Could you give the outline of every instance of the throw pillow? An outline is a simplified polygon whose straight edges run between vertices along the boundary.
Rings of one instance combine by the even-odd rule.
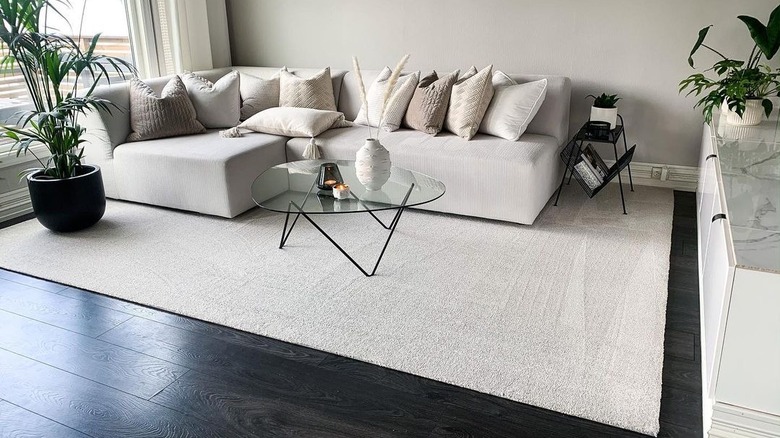
[[[447,130],[467,140],[472,138],[476,133],[494,93],[492,82],[492,64],[473,75],[468,75],[454,84],[445,121]]]
[[[314,137],[331,128],[351,126],[351,123],[345,121],[343,114],[339,112],[295,107],[278,107],[261,111],[239,125],[239,128],[245,128],[257,132],[293,137]]]
[[[307,79],[301,78],[288,71],[284,67],[280,72],[280,88],[279,105],[282,107],[296,107],[336,111],[336,106],[329,66],[319,72]]]
[[[404,126],[433,135],[437,134],[442,130],[453,86],[457,79],[460,70],[457,70],[439,78],[435,71],[421,80],[415,90],[404,118]]]
[[[280,78],[278,74],[268,79],[264,79],[251,75],[240,73],[240,93],[242,101],[240,110],[241,114],[241,120],[245,120],[257,113],[266,109],[279,106],[280,88]]]
[[[389,132],[397,130],[400,126],[419,80],[420,71],[405,75],[399,77],[388,100],[381,123],[381,128]],[[385,67],[368,90],[366,98],[368,107],[362,106],[355,120],[357,124],[378,127],[386,93],[392,71],[389,67]]]
[[[130,80],[130,122],[132,131],[127,140],[128,142],[183,135],[203,133],[205,129],[201,123],[197,121],[197,113],[187,93],[186,87],[179,76],[174,76],[166,85],[162,91],[161,96],[157,97],[153,90],[145,83],[135,78]]]
[[[519,84],[498,70],[493,76],[494,95],[480,126],[479,132],[485,133],[516,142],[526,130],[541,106],[546,96],[547,84],[546,79]]]
[[[181,75],[191,101],[196,111],[198,120],[205,128],[221,128],[232,127],[239,123],[240,115],[240,99],[239,76],[238,72],[232,71],[214,83],[193,73],[187,72]]]

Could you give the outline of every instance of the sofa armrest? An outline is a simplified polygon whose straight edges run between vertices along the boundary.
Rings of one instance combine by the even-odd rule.
[[[94,92],[94,96],[109,100],[114,104],[109,111],[101,110],[89,111],[81,118],[80,123],[86,130],[84,148],[88,161],[96,164],[113,158],[113,149],[120,144],[124,143],[130,132],[129,97],[129,85],[125,83],[97,87]]]

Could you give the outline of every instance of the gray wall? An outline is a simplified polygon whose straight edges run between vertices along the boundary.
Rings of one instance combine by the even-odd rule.
[[[618,104],[626,122],[630,142],[639,144],[636,161],[696,166],[701,133],[702,116],[691,108],[695,100],[677,95],[677,82],[692,72],[685,61],[699,29],[711,23],[716,26],[707,41],[729,56],[745,58],[752,43],[744,26],[735,16],[742,14],[753,15],[765,22],[776,2],[771,0],[665,0],[643,1],[611,0],[316,0],[227,0],[233,65],[243,65],[350,68],[352,55],[358,55],[365,70],[395,64],[403,53],[411,53],[409,68],[449,70],[491,64],[507,72],[567,75],[573,82],[571,130],[575,130],[588,118],[590,102],[583,99],[587,94],[609,91],[618,93],[625,99]],[[709,55],[696,58],[702,66],[715,60]]]

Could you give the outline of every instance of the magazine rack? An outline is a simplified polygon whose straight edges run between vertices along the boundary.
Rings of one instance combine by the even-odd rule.
[[[560,154],[561,159],[566,165],[554,205],[557,206],[566,177],[568,171],[569,184],[574,177],[590,199],[598,193],[612,180],[616,177],[618,178],[623,210],[623,214],[627,214],[622,183],[621,170],[628,169],[631,192],[634,191],[630,165],[636,146],[635,145],[628,149],[622,116],[618,115],[621,123],[604,136],[595,136],[590,132],[586,123],[563,149]],[[601,184],[592,189],[574,168],[582,160],[581,155],[585,141],[613,144],[616,163],[610,167]],[[617,145],[622,136],[625,153],[618,158]]]

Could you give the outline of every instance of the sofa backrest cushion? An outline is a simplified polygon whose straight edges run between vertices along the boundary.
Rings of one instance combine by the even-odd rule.
[[[549,135],[555,137],[562,146],[568,139],[570,103],[571,93],[571,82],[569,78],[562,76],[509,74],[509,77],[518,83],[525,83],[547,78],[547,95],[541,107],[525,132],[535,134]],[[338,101],[338,110],[344,113],[347,120],[354,120],[361,106],[360,94],[355,74],[351,71],[346,73],[341,89],[340,97]],[[364,84],[371,84],[379,74],[381,70],[362,70]]]

